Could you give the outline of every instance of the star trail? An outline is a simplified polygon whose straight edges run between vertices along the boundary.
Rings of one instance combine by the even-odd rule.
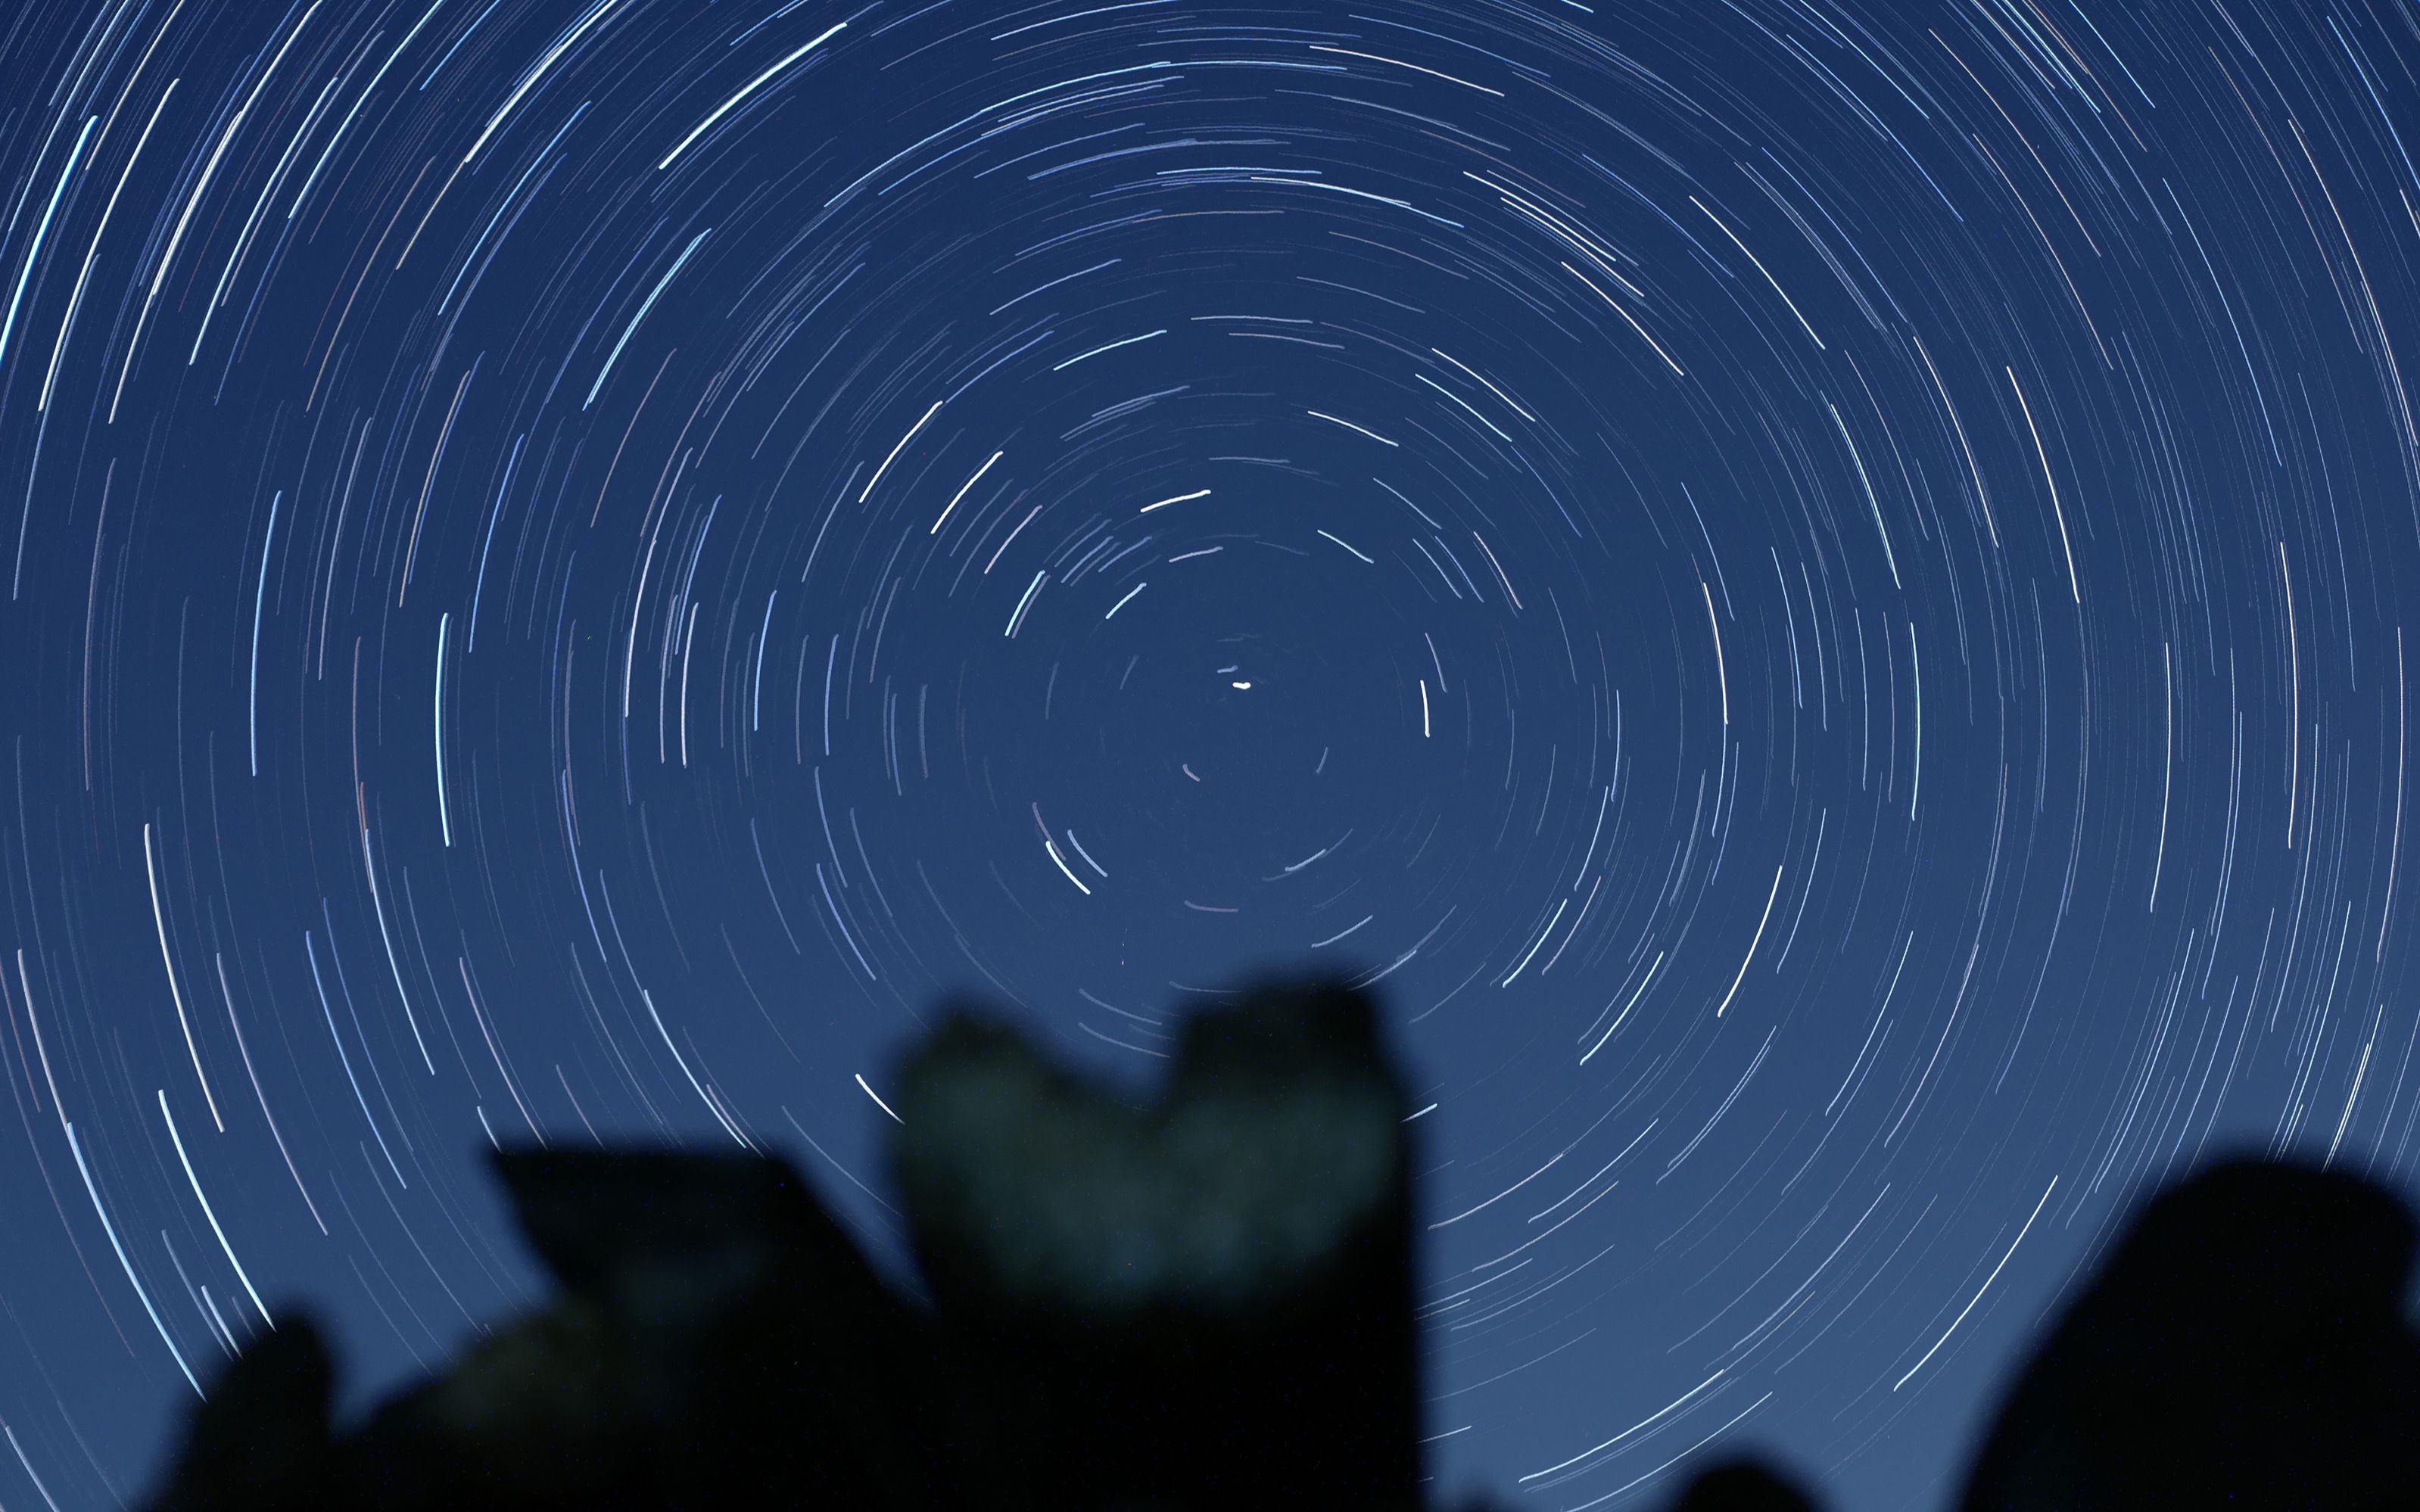
[[[2420,12],[2397,0],[1807,0],[1021,4],[970,0],[27,0],[0,29],[0,1507],[131,1504],[224,1361],[292,1306],[334,1324],[355,1407],[446,1358],[541,1289],[480,1165],[490,1145],[664,1140],[784,1152],[895,1275],[907,1270],[881,1159],[890,1066],[952,994],[992,1002],[1074,1061],[1139,1089],[1161,1073],[1177,1015],[1270,968],[1324,968],[1381,992],[1415,1085],[1434,1487],[1558,1509],[1650,1504],[1701,1445],[1770,1449],[1856,1509],[1939,1506],[2018,1352],[2141,1190],[2222,1150],[2285,1150],[2400,1181],[2419,1158],[2408,828],[2410,581],[2420,581],[2420,432],[2400,362],[2420,341]]]

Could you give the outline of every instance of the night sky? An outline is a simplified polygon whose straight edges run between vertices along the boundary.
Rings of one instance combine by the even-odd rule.
[[[1729,0],[1247,6],[797,0],[27,0],[0,27],[0,1507],[108,1508],[138,1498],[231,1350],[300,1304],[333,1326],[357,1408],[545,1293],[481,1165],[490,1142],[657,1140],[783,1151],[893,1274],[906,1273],[882,1162],[884,1081],[947,994],[970,993],[1129,1089],[1161,1073],[1176,1016],[1270,967],[1313,965],[1375,985],[1413,1090],[1434,1487],[1555,1509],[1652,1502],[1699,1446],[1769,1449],[1861,1512],[1941,1506],[2018,1352],[2143,1189],[2221,1149],[2281,1149],[2399,1180],[2412,1170],[2420,876],[2402,876],[2420,535],[2420,427],[2402,366],[2420,347],[2420,12],[2398,0]]]

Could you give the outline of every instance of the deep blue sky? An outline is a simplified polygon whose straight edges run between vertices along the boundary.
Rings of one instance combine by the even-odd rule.
[[[541,1289],[477,1164],[490,1138],[742,1140],[788,1152],[892,1265],[874,1090],[944,992],[978,993],[1080,1062],[1146,1086],[1177,1012],[1268,964],[1312,962],[1375,980],[1417,1090],[1436,1475],[1558,1510],[1668,1496],[1672,1461],[1705,1441],[1776,1450],[1858,1510],[1937,1507],[2016,1352],[2138,1190],[2222,1148],[2286,1148],[2400,1178],[2415,1155],[2406,633],[2420,558],[2420,440],[2404,368],[2420,347],[2420,24],[2401,4],[1887,3],[1089,4],[30,0],[0,33],[0,1504],[104,1508],[134,1498],[229,1347],[294,1298],[333,1322],[358,1404]]]

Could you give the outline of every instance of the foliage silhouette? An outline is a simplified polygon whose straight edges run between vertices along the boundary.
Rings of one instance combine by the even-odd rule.
[[[473,1512],[831,1505],[900,1512],[977,1504],[1009,1512],[1191,1512],[1244,1506],[1414,1512],[1422,1503],[1407,1104],[1367,995],[1335,983],[1271,984],[1187,1021],[1160,1099],[1135,1107],[1047,1062],[1022,1037],[962,1004],[896,1070],[892,1174],[930,1304],[888,1288],[790,1166],[776,1158],[646,1149],[510,1149],[493,1162],[527,1239],[562,1288],[554,1304],[494,1331],[447,1372],[392,1397],[349,1432],[330,1421],[334,1369],[318,1333],[297,1312],[227,1367],[199,1408],[156,1512]],[[2098,1512],[2101,1508],[2380,1508],[2420,1502],[2420,1343],[2398,1312],[2420,1227],[2392,1194],[2342,1173],[2234,1160],[2152,1198],[2016,1380],[1966,1483],[1960,1512]],[[1694,1472],[1673,1504],[1683,1512],[1814,1512],[1811,1495],[1760,1461],[1719,1458]]]

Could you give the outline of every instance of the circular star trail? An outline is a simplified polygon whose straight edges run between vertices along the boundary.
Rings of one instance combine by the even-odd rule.
[[[432,1365],[541,1289],[476,1161],[489,1143],[667,1140],[786,1152],[895,1273],[906,1270],[879,1158],[887,1068],[951,995],[975,995],[1097,1073],[1148,1088],[1182,1013],[1271,968],[1326,970],[1380,992],[1415,1088],[1435,1478],[1561,1508],[1665,1497],[1674,1461],[1712,1441],[1776,1449],[1855,1507],[1935,1505],[2035,1323],[2142,1187],[2241,1147],[2402,1173],[2414,1124],[2406,623],[2420,550],[2420,435],[2405,377],[2420,288],[2420,27],[2402,7],[2039,1],[1211,5],[452,0],[360,5],[36,0],[0,39],[0,1008],[2,1500],[97,1506],[146,1486],[194,1392],[287,1304],[334,1322],[357,1402]]]

